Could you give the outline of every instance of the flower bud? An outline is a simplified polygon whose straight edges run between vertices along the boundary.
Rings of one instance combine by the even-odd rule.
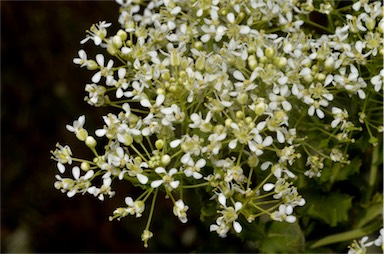
[[[90,168],[90,164],[89,163],[84,161],[84,162],[81,163],[80,168],[84,171],[88,171]]]
[[[257,67],[257,63],[255,55],[250,55],[248,58],[248,64],[251,70],[253,70]]]
[[[117,48],[121,48],[123,44],[122,40],[120,36],[115,35],[112,40],[113,45]]]
[[[335,62],[333,57],[329,57],[325,60],[324,65],[324,67],[329,70],[334,68],[334,62]]]
[[[244,92],[242,93],[241,93],[237,96],[237,100],[241,105],[245,105],[247,103],[248,99],[248,94]]]
[[[198,49],[196,50],[201,50],[203,47],[203,43],[200,41],[196,41],[194,44],[194,48]]]
[[[255,168],[259,163],[259,160],[257,156],[255,155],[250,155],[248,158],[247,162],[248,164],[251,168]]]
[[[237,111],[236,114],[236,118],[241,119],[245,118],[244,117],[244,112],[242,111]]]
[[[265,50],[265,52],[264,52],[266,57],[270,59],[273,57],[275,52],[273,48],[269,47],[268,46]]]
[[[96,61],[92,60],[88,60],[87,65],[87,69],[90,70],[97,70],[98,68],[98,63],[97,65]]]
[[[119,36],[123,42],[124,41],[127,39],[127,34],[124,30],[120,29],[117,33],[117,36]]]
[[[280,67],[280,69],[286,66],[287,64],[287,58],[283,57],[279,57],[276,64],[279,69]]]
[[[163,155],[161,158],[161,162],[163,166],[165,166],[169,165],[169,164],[171,161],[171,157],[167,154]]]
[[[264,102],[260,102],[256,105],[255,110],[256,115],[261,116],[259,115],[263,115],[266,108],[266,104]]]
[[[365,23],[366,26],[368,30],[372,31],[375,27],[376,23],[375,20],[370,17],[368,17]]]
[[[160,140],[160,139],[156,141],[155,144],[156,149],[161,150],[163,148],[164,144],[163,140]]]
[[[91,136],[87,136],[85,140],[86,145],[90,148],[94,148],[97,144],[96,140]]]
[[[233,121],[231,120],[233,119],[229,119],[229,118],[225,120],[225,125],[226,127],[230,127]]]

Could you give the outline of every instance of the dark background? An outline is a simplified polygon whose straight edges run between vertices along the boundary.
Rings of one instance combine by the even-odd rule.
[[[109,222],[108,218],[116,207],[123,206],[124,197],[135,190],[127,184],[116,185],[117,194],[114,198],[102,202],[88,195],[78,195],[70,199],[53,187],[57,171],[55,162],[49,158],[57,142],[70,145],[75,156],[81,157],[87,150],[73,135],[65,129],[65,124],[70,124],[82,114],[86,114],[86,128],[92,132],[101,126],[101,117],[108,111],[89,106],[83,99],[85,95],[84,88],[93,73],[72,63],[72,59],[77,56],[77,51],[82,48],[86,50],[90,58],[94,58],[98,48],[90,41],[85,46],[78,43],[85,37],[85,31],[94,23],[104,20],[116,24],[110,30],[116,32],[119,5],[112,1],[1,1],[1,249],[2,253],[32,252],[36,253],[47,252],[232,252],[249,251],[251,247],[232,237],[221,239],[214,233],[209,233],[209,222],[199,223],[197,200],[190,200],[191,208],[196,213],[189,213],[189,222],[184,225],[173,215],[169,200],[159,199],[151,228],[155,237],[150,241],[148,250],[144,248],[140,236],[145,226],[147,213],[140,220],[129,216],[121,221]]]

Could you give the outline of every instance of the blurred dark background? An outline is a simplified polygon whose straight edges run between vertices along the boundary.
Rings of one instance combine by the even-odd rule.
[[[109,222],[108,218],[116,207],[123,205],[125,195],[134,191],[131,186],[121,184],[116,187],[117,194],[114,198],[102,202],[88,195],[78,195],[71,199],[54,188],[55,176],[58,172],[54,161],[50,159],[50,151],[54,149],[57,142],[70,145],[75,156],[81,157],[87,149],[64,127],[84,113],[86,116],[86,128],[91,131],[100,127],[102,116],[107,110],[93,108],[83,101],[85,95],[84,87],[89,81],[93,73],[72,63],[72,59],[77,56],[77,51],[82,48],[86,50],[89,57],[94,57],[98,49],[91,41],[86,45],[79,45],[87,29],[94,23],[103,20],[115,23],[110,31],[117,32],[118,5],[113,1],[1,1],[1,253],[42,252],[188,252],[241,252],[251,250],[237,239],[230,237],[223,239],[218,238],[216,233],[209,233],[209,222],[199,222],[196,200],[191,200],[191,210],[196,210],[195,216],[190,212],[188,224],[183,225],[173,215],[169,200],[160,199],[155,211],[155,215],[151,228],[155,237],[150,241],[148,250],[144,248],[140,236],[146,222],[146,214],[140,219],[129,217],[120,221]]]

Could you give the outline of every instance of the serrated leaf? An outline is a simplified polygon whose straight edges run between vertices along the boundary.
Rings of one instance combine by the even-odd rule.
[[[339,181],[345,180],[349,178],[349,176],[354,175],[352,174],[358,173],[362,164],[362,159],[358,157],[355,157],[348,165],[340,164],[341,163],[336,163],[332,166],[326,167],[322,170],[322,174],[320,178],[321,181],[324,182],[330,181],[332,183]]]
[[[348,221],[348,212],[352,205],[352,197],[346,194],[336,193],[331,193],[326,196],[318,194],[313,194],[307,197],[307,204],[308,208],[307,213],[311,216],[322,220],[331,226],[336,226],[339,222]]]
[[[268,229],[267,232],[266,237],[262,239],[260,249],[262,253],[300,253],[304,251],[304,246],[305,240],[301,229],[298,223],[294,223],[280,222],[274,221]]]

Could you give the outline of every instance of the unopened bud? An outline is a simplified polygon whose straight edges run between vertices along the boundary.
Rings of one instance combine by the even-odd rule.
[[[91,136],[87,136],[85,140],[86,145],[90,148],[94,148],[97,144],[96,140]]]

